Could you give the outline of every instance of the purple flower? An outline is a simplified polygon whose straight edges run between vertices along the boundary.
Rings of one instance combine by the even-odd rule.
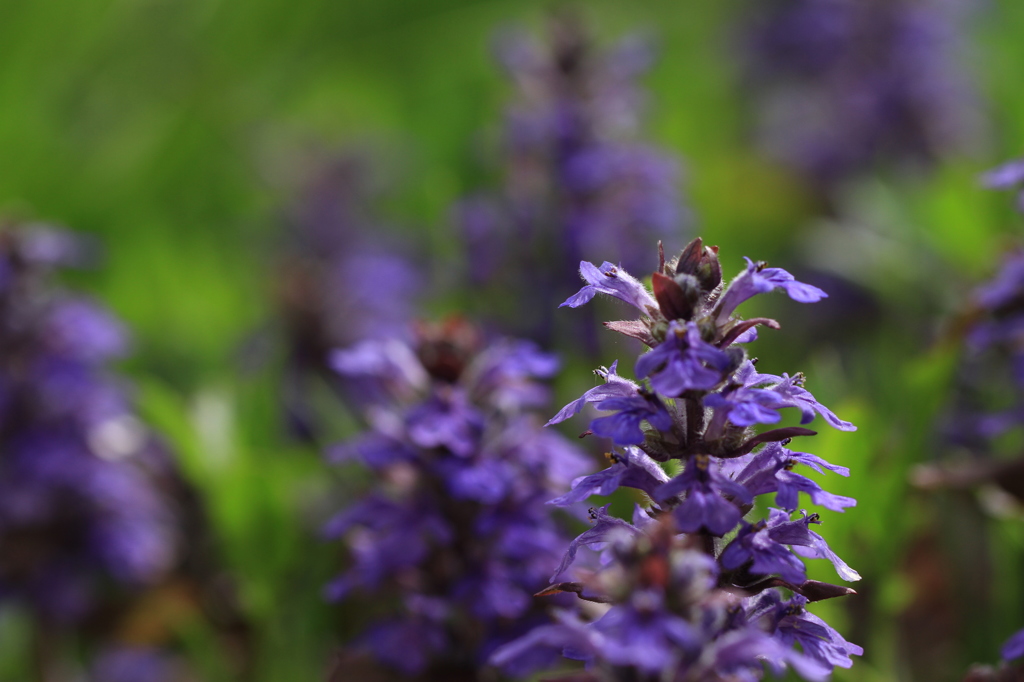
[[[775,501],[780,507],[792,511],[798,507],[798,492],[803,492],[809,495],[814,503],[825,507],[833,511],[841,512],[849,507],[856,506],[856,499],[833,494],[823,490],[817,483],[803,476],[783,468],[775,474],[778,490]]]
[[[791,377],[784,373],[781,383],[771,388],[779,397],[779,407],[796,407],[802,412],[801,423],[805,424],[813,421],[815,413],[821,415],[829,425],[841,431],[855,431],[856,427],[851,423],[840,419],[829,409],[817,401],[811,393],[802,387],[803,376]]]
[[[1001,649],[1001,655],[1004,660],[1012,660],[1024,656],[1024,629],[1016,633],[1010,638],[1006,642]]]
[[[715,415],[708,431],[716,434],[723,430],[725,419],[737,426],[751,426],[758,423],[770,424],[780,421],[781,415],[776,411],[788,407],[795,407],[801,411],[801,424],[807,424],[814,420],[816,413],[821,415],[830,426],[842,431],[853,431],[857,428],[851,423],[840,419],[830,410],[815,399],[813,395],[802,386],[803,376],[790,377],[787,373],[780,376],[758,374],[748,362],[734,374],[732,382],[722,392],[705,395],[704,405],[714,409]]]
[[[720,558],[724,568],[736,569],[748,562],[752,562],[749,570],[753,573],[763,575],[777,574],[791,584],[798,585],[806,581],[806,570],[801,560],[784,545],[774,540],[764,522],[755,525],[744,524],[736,537],[723,551]]]
[[[617,375],[617,360],[608,368],[602,368],[595,370],[596,374],[604,379],[605,383],[587,391],[578,399],[566,405],[546,424],[548,426],[559,423],[579,413],[586,404],[602,402],[606,399],[616,397],[631,397],[637,395],[639,387],[636,383]]]
[[[562,305],[577,307],[602,292],[643,308],[655,303],[626,272],[648,273],[655,264],[645,244],[677,237],[688,215],[679,198],[680,163],[662,151],[639,141],[639,125],[645,99],[636,80],[650,64],[650,49],[636,47],[642,41],[628,40],[609,48],[599,44],[577,18],[561,15],[552,19],[545,41],[510,32],[501,43],[499,57],[514,91],[505,113],[500,147],[494,151],[497,185],[460,201],[453,212],[464,237],[467,277],[494,301],[513,289],[524,306],[487,307],[490,314],[504,318],[504,325],[529,330],[534,337],[550,338],[555,329],[550,310],[570,292],[575,280],[569,273],[580,263],[587,287]],[[582,342],[589,353],[596,352],[591,313],[572,317],[577,326],[574,343]],[[603,253],[615,253],[617,266],[607,263],[599,269],[590,263]],[[616,268],[624,278],[614,283],[604,273]]]
[[[822,474],[822,466],[844,476],[849,475],[848,469],[831,464],[818,457],[805,453],[793,452],[776,443],[769,443],[754,455],[736,477],[754,496],[776,492],[775,503],[785,509],[792,511],[798,508],[799,492],[806,492],[814,503],[839,512],[856,505],[855,499],[826,492],[815,482],[790,470],[797,464],[805,464]]]
[[[571,492],[550,501],[550,505],[567,506],[583,500],[592,495],[609,496],[621,486],[629,487],[641,490],[651,496],[657,488],[670,479],[658,464],[642,451],[634,447],[626,447],[619,453],[610,454],[615,464],[601,472],[573,480]]]
[[[677,396],[687,389],[705,390],[712,388],[720,382],[724,372],[728,370],[731,360],[727,354],[702,340],[696,324],[692,322],[684,324],[673,320],[669,325],[664,342],[639,358],[636,364],[636,375],[641,378],[650,377],[652,386],[657,392],[670,397]]]
[[[667,503],[679,496],[683,496],[682,501],[672,510],[678,527],[682,532],[693,533],[704,529],[715,535],[724,535],[733,529],[743,516],[738,506],[751,504],[753,499],[746,488],[732,480],[721,475],[716,469],[716,465],[705,455],[698,455],[687,461],[683,473],[661,486],[653,496],[660,502]]]
[[[473,384],[476,398],[492,404],[505,411],[516,412],[531,408],[546,407],[550,399],[550,393],[546,386],[538,383],[537,379],[549,379],[555,376],[561,364],[555,355],[543,352],[532,342],[507,340],[493,344],[481,352],[467,368],[467,381]]]
[[[557,577],[566,571],[576,558],[579,547],[605,543],[622,536],[641,532],[636,527],[616,517],[610,516],[607,511],[610,504],[600,508],[592,508],[589,512],[590,518],[595,522],[593,526],[573,540],[570,544],[558,567],[552,576],[550,582],[554,582]]]
[[[736,308],[745,301],[759,294],[768,293],[780,288],[793,300],[803,303],[812,303],[827,297],[826,293],[817,287],[799,282],[788,272],[780,268],[769,268],[762,262],[756,263],[745,257],[748,266],[731,282],[717,303],[715,309],[715,319],[720,324],[732,315]]]
[[[851,655],[863,655],[863,649],[859,646],[846,641],[839,633],[822,620],[805,609],[808,600],[798,593],[786,602],[781,602],[775,593],[769,591],[766,598],[770,610],[768,616],[774,623],[777,636],[783,644],[799,643],[806,656],[819,663],[824,674],[836,667],[848,668],[852,666]]]
[[[455,455],[468,457],[478,450],[485,423],[484,417],[470,402],[461,390],[437,392],[422,403],[408,412],[406,419],[406,426],[409,440],[416,446],[423,448],[445,447]]]
[[[407,344],[395,338],[364,341],[349,348],[333,350],[329,355],[328,364],[338,374],[357,383],[364,391],[371,391],[376,400],[387,400],[392,393],[399,397],[412,395],[424,389],[428,378],[421,364]]]
[[[668,667],[678,659],[681,651],[698,651],[702,638],[694,625],[668,611],[662,603],[664,597],[658,590],[638,590],[632,594],[630,603],[614,606],[593,624],[593,630],[605,636],[601,653],[602,657],[613,665],[629,666],[651,673],[656,673]]]
[[[963,151],[977,136],[976,96],[960,61],[964,3],[923,2],[892,0],[882,3],[866,3],[855,0],[791,0],[787,2],[762,3],[744,19],[742,30],[746,89],[759,109],[757,134],[765,151],[798,171],[822,191],[831,192],[842,182],[882,164],[897,168],[933,165],[936,159],[958,150]]]
[[[366,651],[378,662],[407,674],[474,674],[493,649],[519,635],[542,615],[531,595],[541,588],[556,566],[567,541],[544,503],[582,473],[588,460],[555,431],[541,431],[541,420],[534,410],[549,393],[538,379],[552,376],[558,361],[529,343],[506,340],[485,344],[465,321],[450,321],[436,325],[420,325],[417,347],[400,349],[401,342],[391,341],[335,355],[338,369],[352,376],[388,380],[407,389],[362,393],[362,412],[369,430],[332,453],[335,461],[357,456],[372,469],[371,489],[328,522],[325,534],[346,544],[350,567],[324,590],[330,599],[343,600],[366,593],[385,596],[384,603],[403,602],[396,608],[381,611],[385,619],[373,622],[349,646]]]
[[[112,315],[94,303],[70,295],[53,285],[53,268],[78,261],[75,238],[49,230],[40,234],[12,230],[0,233],[0,393],[0,551],[7,558],[0,573],[0,591],[5,599],[19,599],[40,619],[72,626],[102,606],[107,584],[131,591],[162,579],[177,564],[179,548],[178,519],[168,492],[179,484],[173,463],[135,413],[122,381],[105,364],[127,351],[127,331]]]
[[[592,421],[591,431],[628,447],[609,455],[613,466],[573,481],[571,490],[549,503],[569,507],[593,495],[609,496],[623,486],[641,490],[652,500],[645,508],[636,504],[631,522],[608,515],[608,506],[589,510],[595,525],[571,542],[548,587],[537,596],[571,592],[583,600],[611,604],[601,617],[588,622],[565,619],[558,626],[543,626],[498,650],[494,660],[502,666],[521,660],[520,674],[551,663],[552,649],[585,662],[593,675],[619,679],[760,679],[766,665],[777,675],[790,668],[808,680],[825,680],[835,665],[849,665],[849,654],[861,651],[809,616],[800,621],[793,601],[782,614],[778,589],[785,586],[806,602],[852,594],[850,588],[807,580],[803,558],[827,558],[845,581],[860,578],[809,526],[820,522],[816,514],[791,520],[788,511],[772,508],[764,520],[743,521],[755,508],[755,496],[775,493],[777,504],[795,510],[801,490],[825,508],[841,511],[856,501],[824,491],[817,483],[791,471],[798,464],[846,475],[849,471],[812,454],[787,450],[783,444],[814,431],[799,427],[783,427],[755,433],[751,426],[781,422],[780,409],[795,406],[805,424],[820,414],[833,428],[853,430],[802,387],[802,375],[759,374],[741,345],[757,324],[778,329],[777,322],[763,318],[744,320],[734,317],[735,306],[755,294],[781,288],[797,301],[812,302],[825,296],[820,290],[795,281],[787,272],[752,264],[722,293],[717,250],[696,239],[675,259],[661,261],[652,279],[656,307],[642,304],[640,318],[605,324],[609,329],[642,341],[652,349],[636,362],[639,385],[601,368],[605,381],[562,409],[549,423],[564,421],[590,403],[615,413]],[[594,276],[571,303],[584,302],[597,292]],[[633,280],[624,291],[608,292],[627,300],[643,289]],[[683,472],[670,479],[660,463],[681,463]],[[813,631],[805,640],[796,631],[806,622]],[[728,544],[716,540],[738,531]],[[581,546],[599,551],[578,556]]]
[[[777,423],[782,419],[776,408],[779,402],[777,394],[767,389],[744,388],[734,391],[708,394],[703,401],[704,406],[711,408],[737,426],[751,426],[758,423],[765,424]]]
[[[497,649],[489,661],[493,664],[500,667],[513,676],[522,677],[535,670],[549,667],[555,663],[563,656],[579,659],[590,659],[597,655],[602,649],[604,638],[572,613],[564,611],[554,611],[554,617],[558,623],[535,627],[525,635]]]
[[[590,301],[598,293],[610,295],[634,306],[644,314],[648,314],[648,309],[657,309],[657,303],[641,282],[635,279],[624,270],[606,261],[599,269],[591,263],[582,261],[578,272],[587,284],[563,303],[560,307],[566,306],[576,308]]]
[[[642,422],[647,421],[654,429],[667,430],[672,428],[672,419],[657,396],[646,394],[640,394],[632,397],[606,399],[596,405],[597,409],[605,411],[617,411],[613,415],[597,418],[591,422],[591,431],[596,435],[609,438],[618,445],[635,445],[644,442],[644,433],[641,427]]]
[[[822,536],[810,530],[808,525],[821,523],[817,514],[806,515],[796,521],[789,521],[789,514],[781,510],[771,509],[767,525],[769,537],[776,542],[793,546],[795,551],[808,558],[824,558],[830,560],[840,577],[847,581],[860,581],[860,575],[843,561],[831,550]]]

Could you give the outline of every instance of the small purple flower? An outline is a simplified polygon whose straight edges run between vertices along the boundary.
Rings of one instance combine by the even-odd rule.
[[[724,568],[735,570],[747,562],[752,562],[749,570],[753,573],[761,575],[777,574],[791,584],[798,585],[806,581],[806,570],[802,561],[785,546],[772,538],[764,521],[756,525],[744,524],[736,537],[723,551],[720,558]]]
[[[805,464],[822,474],[822,466],[842,475],[849,475],[848,469],[831,464],[813,455],[791,451],[777,443],[769,443],[754,455],[736,477],[754,496],[776,492],[775,504],[792,512],[798,508],[799,492],[806,492],[814,503],[839,512],[856,505],[855,499],[826,492],[814,481],[792,471],[795,464]]]
[[[648,309],[657,309],[657,303],[641,282],[637,280],[620,267],[605,261],[599,269],[591,263],[582,261],[578,272],[587,284],[559,306],[576,308],[592,300],[596,294],[601,293],[615,297],[637,308],[643,314],[648,314]]]
[[[467,380],[474,385],[475,398],[491,403],[503,410],[514,413],[533,408],[546,407],[550,399],[550,393],[546,386],[538,383],[537,379],[550,379],[556,375],[560,367],[559,359],[553,354],[542,352],[534,343],[526,341],[506,341],[493,344],[481,352],[467,368]]]
[[[778,600],[776,593],[769,592],[769,618],[773,620],[779,640],[785,644],[799,643],[805,655],[819,663],[824,674],[836,667],[848,668],[852,666],[851,655],[863,655],[863,649],[859,646],[846,641],[839,633],[822,620],[805,609],[808,600],[798,593],[785,603]]]
[[[782,418],[776,408],[779,402],[777,394],[770,390],[753,388],[741,388],[735,391],[708,394],[704,399],[703,404],[715,410],[716,416],[720,414],[735,425],[744,427],[756,424],[770,424],[779,422]]]
[[[684,619],[667,611],[662,603],[664,596],[656,589],[634,591],[629,603],[613,607],[593,624],[593,630],[605,636],[602,657],[613,665],[630,666],[651,673],[657,673],[676,661],[680,651],[698,651],[702,639],[695,626]]]
[[[516,677],[522,677],[535,670],[547,668],[558,662],[563,656],[583,660],[591,659],[603,650],[604,638],[574,614],[566,611],[555,611],[553,615],[557,623],[535,627],[522,637],[506,644],[497,650],[491,658],[490,662]]]
[[[685,324],[673,320],[669,325],[664,342],[639,358],[636,364],[636,375],[641,378],[650,377],[652,387],[661,394],[674,397],[689,389],[704,390],[712,388],[722,380],[723,373],[729,369],[731,361],[727,354],[702,340],[697,325],[691,321]]]
[[[743,516],[738,505],[750,505],[754,499],[746,488],[732,480],[721,475],[716,469],[716,465],[705,455],[698,455],[687,461],[683,473],[661,486],[653,496],[660,502],[667,503],[679,496],[683,496],[682,500],[672,511],[681,532],[694,533],[704,529],[715,535],[724,535],[734,528]]]
[[[644,442],[644,433],[641,425],[645,420],[653,428],[661,430],[671,429],[673,422],[664,405],[656,395],[640,394],[632,397],[606,399],[596,405],[597,409],[605,411],[615,411],[615,414],[595,419],[591,423],[591,431],[596,435],[609,438],[618,445],[636,445]]]
[[[798,507],[798,493],[803,492],[809,495],[814,503],[837,512],[843,512],[846,508],[856,506],[856,500],[824,491],[817,483],[803,476],[783,468],[775,474],[778,490],[775,501],[780,507],[792,511]]]
[[[796,407],[802,412],[801,423],[805,424],[813,421],[815,413],[821,415],[826,422],[835,429],[842,431],[855,431],[856,427],[851,423],[840,419],[829,409],[817,401],[811,393],[802,387],[802,376],[793,377],[783,374],[781,383],[771,388],[779,397],[779,407]]]
[[[408,437],[413,445],[423,448],[445,447],[454,454],[465,457],[472,455],[478,448],[485,424],[485,417],[469,401],[463,392],[459,390],[437,392],[408,413],[406,425]]]
[[[621,453],[614,453],[610,455],[615,463],[607,469],[595,474],[573,480],[571,492],[548,502],[556,506],[567,506],[583,500],[592,495],[608,496],[620,487],[629,487],[641,490],[651,496],[657,488],[669,480],[663,469],[645,453],[634,447],[625,447]]]
[[[730,284],[717,303],[715,309],[715,319],[720,324],[731,315],[740,304],[756,295],[770,292],[781,288],[791,299],[803,303],[812,303],[827,297],[826,293],[817,287],[799,282],[788,272],[780,268],[769,268],[763,263],[756,263],[745,257],[748,266]]]
[[[571,542],[561,562],[549,581],[554,582],[557,577],[566,571],[575,559],[579,548],[585,546],[606,543],[624,534],[631,534],[640,533],[639,529],[628,523],[616,517],[610,516],[607,511],[610,504],[600,508],[592,508],[589,513],[594,525]]]
[[[820,520],[817,514],[806,515],[794,521],[789,521],[789,514],[781,510],[771,509],[767,525],[769,537],[776,542],[792,546],[796,552],[808,558],[824,558],[829,560],[842,579],[851,582],[861,580],[860,575],[850,567],[831,550],[822,536],[809,529],[810,524],[819,524]]]
[[[336,349],[329,354],[328,364],[334,371],[347,378],[359,381],[361,386],[373,391],[383,399],[387,394],[397,393],[399,397],[406,394],[414,394],[425,387],[428,377],[421,364],[405,343],[395,338],[368,340],[345,349]]]
[[[559,423],[579,413],[586,404],[601,402],[612,397],[631,397],[637,395],[639,387],[636,383],[621,377],[617,373],[617,360],[608,368],[602,368],[595,370],[596,374],[604,379],[605,383],[587,391],[578,399],[568,404],[559,411],[552,419],[547,422],[546,426]]]

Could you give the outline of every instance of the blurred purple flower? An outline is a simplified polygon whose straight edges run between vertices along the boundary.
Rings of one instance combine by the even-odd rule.
[[[353,599],[370,594],[390,605],[389,618],[370,626],[351,646],[367,650],[381,663],[411,675],[455,675],[458,670],[474,676],[492,649],[520,634],[542,615],[532,596],[554,571],[566,540],[544,503],[583,472],[587,460],[573,445],[553,432],[543,432],[535,408],[550,397],[540,380],[551,377],[558,367],[554,357],[525,342],[499,341],[485,346],[463,320],[420,326],[415,348],[395,341],[336,352],[334,367],[348,376],[358,372],[366,382],[401,383],[405,389],[367,393],[362,404],[370,432],[333,451],[335,461],[361,459],[375,472],[371,491],[338,514],[324,529],[328,536],[345,540],[351,566],[325,590],[331,599]]]
[[[628,39],[608,48],[600,47],[578,19],[563,12],[552,19],[548,39],[544,45],[523,34],[509,33],[500,41],[498,57],[515,91],[504,118],[498,189],[462,200],[453,211],[465,240],[469,277],[474,284],[496,292],[516,291],[532,304],[507,310],[503,323],[547,338],[552,334],[551,307],[573,287],[568,268],[604,253],[617,253],[624,269],[639,271],[654,264],[640,244],[678,238],[688,216],[679,199],[680,164],[666,153],[636,141],[645,97],[635,81],[652,63],[650,49],[640,40]],[[599,275],[588,279],[588,287],[565,303],[575,307],[601,289]]]
[[[365,162],[352,152],[315,163],[284,216],[285,227],[275,282],[279,315],[283,324],[287,354],[283,390],[284,411],[289,427],[297,437],[315,440],[324,437],[324,419],[312,398],[314,382],[326,380],[343,398],[364,389],[359,382],[341,382],[331,368],[333,351],[365,340],[392,337],[407,341],[410,333],[408,326],[425,281],[425,272],[414,262],[415,247],[376,216],[373,205],[375,197]]]
[[[137,418],[123,386],[105,364],[127,350],[127,336],[122,324],[94,303],[57,289],[51,277],[56,266],[76,262],[73,236],[48,230],[37,234],[26,229],[0,232],[0,541],[0,594],[24,602],[42,621],[76,623],[100,604],[104,582],[133,589],[161,579],[176,562],[178,550],[177,518],[166,495],[161,472],[169,466],[151,434]]]
[[[825,191],[856,174],[871,170],[879,162],[892,166],[927,165],[972,143],[977,135],[978,120],[976,99],[961,59],[963,14],[969,3],[908,0],[865,2],[858,0],[775,0],[755,4],[740,28],[745,83],[758,109],[759,137],[767,151],[792,166]]]
[[[1024,630],[1021,630],[1008,639],[1001,649],[1001,655],[1004,660],[1012,660],[1024,656]]]

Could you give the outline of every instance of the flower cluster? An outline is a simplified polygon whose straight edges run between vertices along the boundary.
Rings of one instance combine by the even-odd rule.
[[[350,152],[316,164],[286,216],[287,239],[280,265],[277,296],[285,329],[288,356],[284,386],[284,399],[289,428],[298,438],[313,439],[322,435],[323,422],[310,396],[315,394],[315,380],[336,381],[328,360],[331,350],[401,329],[411,315],[423,277],[403,250],[390,243],[389,231],[373,213],[365,163]]]
[[[576,19],[562,14],[552,20],[549,45],[539,45],[524,36],[509,36],[500,46],[500,59],[517,93],[505,119],[501,189],[496,194],[475,196],[462,201],[455,212],[467,245],[471,282],[504,291],[512,289],[529,296],[534,305],[516,307],[515,320],[534,308],[546,316],[555,308],[550,292],[573,286],[566,276],[579,260],[610,252],[619,253],[626,268],[650,267],[647,253],[635,245],[676,236],[684,213],[678,193],[679,169],[676,159],[636,140],[643,96],[635,81],[651,65],[650,49],[639,40],[627,40],[610,49],[600,49]]]
[[[803,427],[783,426],[757,432],[754,426],[779,424],[784,408],[796,408],[804,425],[819,417],[843,432],[856,429],[816,400],[804,386],[804,376],[760,374],[741,344],[754,340],[757,326],[778,327],[768,318],[743,319],[735,314],[738,306],[754,295],[780,289],[796,301],[810,303],[826,296],[821,290],[795,280],[787,271],[752,262],[724,287],[716,250],[695,239],[674,262],[661,258],[651,291],[617,265],[581,263],[580,273],[587,285],[563,304],[578,307],[602,292],[638,308],[639,319],[606,323],[607,327],[644,342],[652,349],[637,360],[635,370],[641,384],[618,375],[615,365],[597,372],[605,381],[562,409],[549,423],[563,422],[590,404],[609,414],[591,420],[590,432],[614,442],[610,468],[575,480],[570,491],[550,503],[562,507],[625,487],[641,490],[651,502],[647,509],[637,507],[631,523],[608,514],[607,507],[590,509],[593,527],[572,541],[546,592],[573,591],[583,599],[612,604],[600,618],[589,621],[568,613],[497,651],[494,661],[517,672],[548,664],[559,655],[585,660],[611,680],[694,680],[757,679],[765,663],[776,672],[790,666],[808,680],[825,679],[835,666],[849,667],[861,650],[804,608],[808,602],[853,593],[849,588],[808,580],[801,557],[828,559],[844,581],[860,579],[811,527],[821,522],[818,514],[798,511],[800,491],[821,507],[838,512],[855,505],[854,499],[827,492],[798,470],[803,466],[848,475],[849,471],[812,454],[789,449],[792,438],[815,433]],[[756,497],[774,495],[766,518],[750,519]],[[578,556],[582,547],[603,548],[603,560],[593,566]],[[671,478],[661,464],[681,464],[681,471]],[[784,600],[780,587],[793,593]]]
[[[974,128],[971,93],[958,62],[957,3],[909,0],[776,0],[755,11],[744,31],[747,82],[760,108],[760,135],[767,150],[826,188],[881,161],[893,164],[927,164],[951,149],[962,147]]]
[[[945,432],[951,442],[965,448],[971,455],[971,460],[952,465],[920,468],[917,483],[927,487],[964,487],[990,483],[1019,498],[1021,469],[1024,462],[1019,455],[1012,458],[998,457],[998,438],[1006,433],[1024,426],[1024,290],[1024,252],[1009,253],[995,279],[977,290],[974,295],[975,319],[968,332],[967,343],[970,354],[962,368],[956,397],[958,404]],[[1010,661],[1024,657],[1024,629],[1011,637],[1001,648],[1002,659]]]
[[[538,381],[554,374],[558,362],[528,342],[500,341],[484,346],[476,330],[464,321],[452,320],[436,326],[419,326],[414,348],[399,340],[369,341],[335,353],[331,364],[347,380],[361,382],[369,428],[365,434],[332,450],[334,461],[358,460],[373,472],[375,486],[364,498],[350,505],[327,524],[328,537],[345,537],[351,566],[326,589],[332,600],[355,599],[372,592],[392,616],[371,625],[354,645],[383,663],[407,675],[422,675],[422,679],[475,679],[490,652],[539,620],[544,606],[532,597],[536,585],[553,571],[565,538],[542,503],[588,467],[586,458],[560,435],[543,429],[535,411],[549,400],[546,388]]]
[[[80,251],[71,235],[43,228],[0,231],[0,595],[25,602],[44,622],[71,623],[85,616],[106,586],[136,586],[154,581],[168,571],[176,557],[175,513],[161,487],[173,469],[162,451],[135,415],[120,383],[105,365],[126,350],[126,332],[112,316],[85,298],[72,296],[53,286],[52,270],[73,263]]]
[[[1024,425],[1024,251],[1017,249],[1006,254],[999,270],[991,281],[977,288],[971,298],[965,337],[967,353],[962,362],[954,395],[954,406],[944,418],[943,435],[948,441],[977,455],[992,454],[998,438],[1010,430]],[[1005,188],[1024,181],[1019,162],[1012,162],[983,175],[982,182],[991,187]]]

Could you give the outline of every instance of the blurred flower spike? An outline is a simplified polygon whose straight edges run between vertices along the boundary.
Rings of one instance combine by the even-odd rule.
[[[112,589],[137,587],[158,581],[173,566],[178,554],[177,520],[164,485],[174,473],[167,455],[135,414],[123,383],[112,374],[107,364],[126,353],[128,336],[118,320],[91,300],[64,292],[53,282],[56,269],[89,261],[87,244],[68,233],[41,225],[0,230],[0,595],[27,605],[43,623],[70,625],[86,618]]]
[[[494,191],[469,196],[456,206],[455,217],[466,243],[470,283],[498,292],[493,301],[512,288],[534,303],[508,311],[506,324],[516,324],[540,338],[551,335],[552,293],[572,286],[571,269],[578,261],[612,251],[626,268],[649,268],[649,253],[636,245],[677,238],[688,214],[680,196],[681,172],[677,158],[638,139],[647,97],[638,82],[654,61],[651,46],[634,36],[605,48],[590,34],[582,20],[566,11],[552,16],[546,41],[538,41],[524,33],[508,32],[498,41],[498,57],[513,88],[513,98],[505,113],[498,167],[502,184]]]
[[[542,382],[557,373],[558,361],[526,341],[503,340],[485,343],[476,328],[461,319],[417,326],[413,345],[400,340],[370,341],[333,353],[332,364],[343,379],[359,384],[368,428],[364,434],[331,450],[334,462],[357,461],[374,473],[372,489],[333,518],[324,530],[330,538],[344,538],[351,566],[326,589],[329,599],[348,600],[371,594],[392,614],[372,624],[350,647],[401,673],[429,679],[475,679],[492,651],[544,620],[544,604],[531,596],[555,568],[565,539],[544,503],[587,468],[587,458],[559,434],[545,430],[537,410],[549,403],[549,392]]]
[[[827,192],[843,182],[881,166],[891,169],[930,167],[940,159],[972,146],[979,136],[978,100],[964,68],[962,23],[972,3],[937,0],[771,0],[753,3],[741,32],[747,90],[753,94],[758,110],[758,131],[763,148]]]

